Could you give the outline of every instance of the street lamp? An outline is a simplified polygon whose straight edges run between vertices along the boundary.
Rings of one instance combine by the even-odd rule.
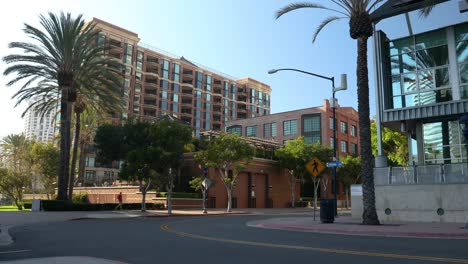
[[[336,106],[335,93],[338,91],[347,90],[347,74],[341,74],[341,86],[335,88],[335,81],[334,77],[328,77],[321,75],[301,70],[297,69],[289,68],[283,68],[281,69],[273,69],[268,71],[268,74],[272,74],[276,73],[280,71],[294,71],[302,73],[331,81],[332,83],[332,97],[333,119],[333,139],[334,157],[335,161],[339,160],[337,152],[337,139],[336,132],[337,128],[336,121]],[[333,169],[333,180],[334,202],[334,208],[335,216],[337,216],[337,172],[336,165]]]

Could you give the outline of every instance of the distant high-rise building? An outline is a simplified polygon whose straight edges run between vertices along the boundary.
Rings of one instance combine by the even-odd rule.
[[[43,143],[47,143],[53,140],[55,131],[54,126],[55,128],[55,118],[56,108],[52,109],[48,112],[42,116],[34,107],[29,110],[25,116],[25,123],[24,132],[27,139],[32,139],[43,142]]]

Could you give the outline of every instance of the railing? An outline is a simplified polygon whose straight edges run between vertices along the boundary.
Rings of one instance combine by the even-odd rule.
[[[374,168],[374,177],[375,185],[396,185],[419,184],[437,184],[460,183],[468,183],[468,167],[467,163],[454,163],[456,164],[429,165],[406,167],[394,167]]]

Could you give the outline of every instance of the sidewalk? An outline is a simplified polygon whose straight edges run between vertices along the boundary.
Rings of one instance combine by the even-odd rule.
[[[362,225],[360,220],[345,216],[336,218],[334,224],[321,224],[319,215],[318,213],[315,222],[311,216],[303,217],[290,217],[272,218],[261,220],[248,222],[247,225],[251,227],[292,231],[303,232],[309,232],[327,234],[354,235],[363,236],[405,237],[410,238],[425,238],[448,239],[468,239],[468,229],[463,228],[464,225],[459,223],[430,223],[408,222],[381,222],[381,225],[375,226]]]

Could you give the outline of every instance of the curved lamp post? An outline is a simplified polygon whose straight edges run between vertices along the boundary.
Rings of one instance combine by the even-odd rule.
[[[337,139],[336,132],[337,128],[336,121],[336,106],[335,93],[338,91],[347,90],[347,74],[341,74],[341,86],[335,88],[335,81],[334,77],[328,77],[321,75],[301,70],[292,68],[282,68],[280,69],[273,69],[268,71],[268,74],[272,74],[276,73],[280,71],[294,71],[309,75],[328,80],[332,82],[332,97],[333,119],[333,138],[334,158],[337,162],[339,159],[337,152]],[[335,216],[337,216],[337,174],[336,167],[333,167],[333,180],[334,202],[334,208]]]

